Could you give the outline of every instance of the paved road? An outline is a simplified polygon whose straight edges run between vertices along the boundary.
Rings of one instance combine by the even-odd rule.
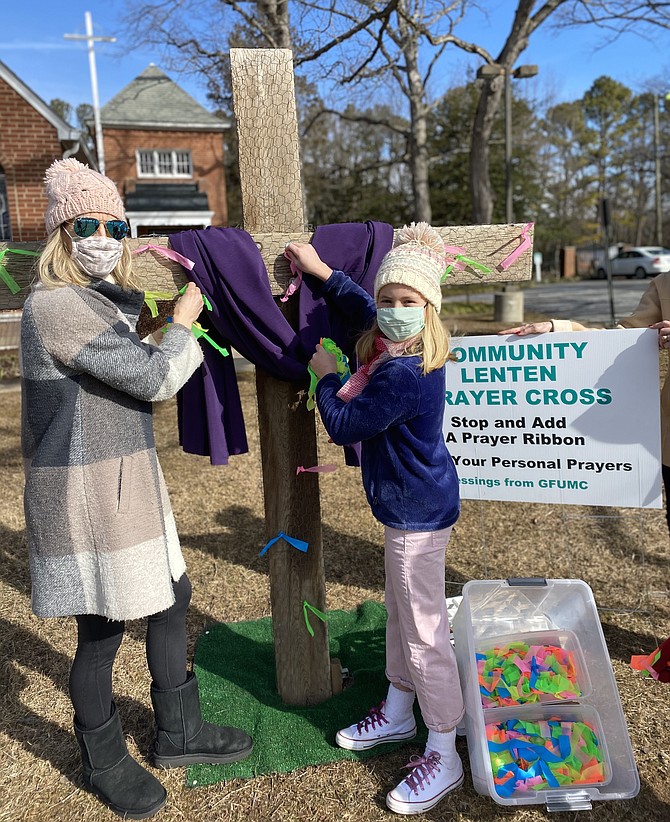
[[[610,307],[608,286],[606,281],[596,280],[576,281],[566,280],[548,284],[536,284],[524,290],[524,310],[536,311],[553,318],[567,318],[588,323],[610,324]],[[635,280],[615,279],[613,285],[615,317],[622,317],[632,312],[636,307],[642,294],[651,280]],[[471,295],[471,301],[493,301],[493,293]],[[467,298],[455,296],[451,299],[462,301]]]

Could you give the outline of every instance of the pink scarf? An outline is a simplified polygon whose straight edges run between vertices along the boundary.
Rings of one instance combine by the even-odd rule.
[[[385,362],[395,357],[403,356],[407,348],[416,340],[416,336],[399,342],[394,342],[378,334],[375,340],[375,347],[376,353],[370,361],[359,368],[335,395],[344,402],[348,402],[362,392],[367,385],[372,372]]]

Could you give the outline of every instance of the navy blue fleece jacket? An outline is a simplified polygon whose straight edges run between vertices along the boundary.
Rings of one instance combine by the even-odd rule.
[[[420,356],[395,357],[372,371],[369,383],[360,394],[347,403],[335,396],[341,385],[336,374],[325,375],[318,383],[316,391],[317,405],[326,430],[335,444],[343,445],[361,441],[362,480],[373,515],[385,525],[402,530],[433,531],[453,525],[460,514],[459,485],[455,466],[445,444],[442,425],[445,401],[445,367],[423,376]],[[332,304],[352,318],[352,324],[362,329],[369,327],[376,313],[374,300],[341,271],[335,271],[323,285],[322,294]]]

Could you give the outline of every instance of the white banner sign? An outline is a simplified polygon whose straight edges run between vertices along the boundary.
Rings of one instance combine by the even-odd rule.
[[[660,415],[657,332],[651,328],[501,337],[497,336],[466,337],[452,340],[452,349],[458,360],[447,364],[444,429],[446,444],[457,466],[462,498],[588,505],[657,508],[662,506],[661,480]]]

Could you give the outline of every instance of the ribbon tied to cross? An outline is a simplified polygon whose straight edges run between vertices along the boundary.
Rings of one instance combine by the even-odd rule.
[[[10,291],[12,295],[16,295],[22,289],[7,270],[4,259],[6,254],[10,253],[28,256],[40,256],[40,252],[35,252],[26,250],[5,248],[0,251],[0,278],[5,284]]]
[[[268,541],[261,551],[259,556],[263,556],[269,549],[274,544],[281,539],[283,539],[293,547],[302,552],[306,553],[308,549],[308,542],[286,535],[283,531],[279,531],[277,536]]]

